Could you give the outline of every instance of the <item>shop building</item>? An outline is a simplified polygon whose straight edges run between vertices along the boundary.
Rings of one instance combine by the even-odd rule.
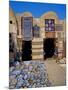
[[[60,20],[57,14],[56,13],[51,11],[43,14],[40,18],[36,18],[29,12],[25,12],[21,14],[16,14],[16,16],[10,8],[9,13],[9,24],[10,22],[9,27],[9,35],[11,39],[12,36],[12,42],[11,41],[9,38],[10,41],[9,48],[13,48],[12,45],[14,46],[14,51],[14,52],[18,51],[22,52],[22,61],[25,60],[43,60],[47,58],[50,58],[55,57],[59,59],[64,58],[66,55],[65,51],[66,45],[65,46],[66,40],[65,34],[66,26],[66,21],[64,20]],[[13,42],[14,42],[14,45],[11,43]]]

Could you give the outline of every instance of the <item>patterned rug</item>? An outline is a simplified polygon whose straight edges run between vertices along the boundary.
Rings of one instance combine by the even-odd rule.
[[[30,61],[16,62],[15,61],[14,66],[10,67],[9,70],[9,88],[12,89],[26,88],[30,88],[43,87],[47,87],[51,86],[51,83],[49,82],[47,73],[46,68],[43,61],[42,62],[38,60],[36,61],[32,61],[34,60]]]

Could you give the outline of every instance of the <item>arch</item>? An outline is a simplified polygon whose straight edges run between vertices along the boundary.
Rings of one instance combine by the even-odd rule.
[[[21,14],[21,18],[22,16],[25,17],[33,17],[33,15],[29,12],[25,12]]]
[[[59,19],[56,13],[52,11],[45,13],[39,18],[43,20],[44,19],[55,19],[55,23],[58,23],[59,21]]]

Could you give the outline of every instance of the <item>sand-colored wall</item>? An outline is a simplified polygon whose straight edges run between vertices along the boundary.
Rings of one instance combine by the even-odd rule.
[[[15,15],[11,8],[9,8],[9,33],[13,34],[12,35],[12,36],[14,43],[14,47],[16,51],[17,45],[17,23]],[[10,23],[11,20],[12,23]]]
[[[9,32],[13,33],[17,33],[17,27],[16,18],[14,14],[14,13],[10,7],[9,10]],[[10,21],[12,21],[12,24],[10,24]]]

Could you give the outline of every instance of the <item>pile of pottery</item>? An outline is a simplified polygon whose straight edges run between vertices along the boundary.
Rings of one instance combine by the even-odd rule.
[[[9,70],[9,87],[10,89],[17,88],[30,88],[43,87],[50,86],[50,83],[48,79],[47,72],[45,67],[44,62],[36,61],[26,61],[22,62],[16,62],[15,61],[14,66],[10,67]]]

